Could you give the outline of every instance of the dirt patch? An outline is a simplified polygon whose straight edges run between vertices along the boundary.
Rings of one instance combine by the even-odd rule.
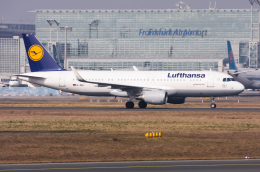
[[[260,158],[259,154],[260,150],[260,140],[259,133],[253,132],[248,133],[248,132],[190,132],[181,131],[169,132],[164,132],[162,138],[153,138],[149,139],[145,138],[141,131],[140,132],[114,133],[93,133],[71,134],[64,135],[54,134],[26,134],[12,135],[0,134],[1,139],[0,142],[1,148],[0,163],[9,163],[46,162],[57,162],[80,161],[111,161],[134,160],[161,160],[184,159],[215,159],[238,158],[244,158],[247,154],[251,158]]]
[[[251,158],[260,158],[260,116],[259,112],[212,112],[172,111],[168,112],[164,111],[130,111],[50,111],[2,110],[0,113],[0,163],[54,162],[89,161],[111,161],[134,160],[161,160],[184,159],[210,159],[243,158],[247,155]],[[146,132],[162,132],[162,138],[144,138]]]

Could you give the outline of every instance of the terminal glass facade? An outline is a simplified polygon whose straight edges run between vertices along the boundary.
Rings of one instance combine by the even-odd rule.
[[[140,65],[141,70],[197,70],[208,69],[219,70],[222,64],[218,62],[228,57],[227,48],[227,40],[231,41],[234,55],[237,63],[254,68],[258,67],[258,54],[255,53],[258,47],[259,37],[259,25],[254,29],[252,29],[251,18],[251,11],[248,9],[243,10],[231,9],[224,9],[206,10],[202,9],[182,10],[175,9],[159,10],[154,10],[145,10],[36,10],[36,35],[42,42],[44,46],[48,46],[53,55],[58,54],[54,49],[59,49],[61,56],[60,62],[63,63],[64,53],[64,32],[57,32],[58,28],[55,24],[50,27],[46,20],[49,19],[54,19],[59,23],[59,27],[63,27],[67,26],[72,27],[72,32],[67,32],[67,44],[68,64],[78,68],[91,69],[108,70],[116,66],[122,66],[115,69],[124,69],[128,68],[133,64]],[[253,23],[259,23],[259,10],[253,10]],[[47,42],[59,42],[59,47],[53,48]],[[255,47],[249,45],[254,42]]]
[[[20,73],[19,54],[19,38],[15,39],[11,38],[0,38],[0,73],[5,73],[16,74]]]

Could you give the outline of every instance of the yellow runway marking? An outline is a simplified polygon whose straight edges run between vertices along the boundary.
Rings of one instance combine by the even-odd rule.
[[[113,167],[90,167],[72,168],[48,168],[30,169],[6,169],[0,170],[1,171],[24,171],[41,170],[74,170],[91,169],[116,169],[133,168],[159,168],[176,167],[203,167],[220,166],[253,166],[260,166],[260,164],[214,164],[212,165],[178,165],[160,166],[131,166]]]

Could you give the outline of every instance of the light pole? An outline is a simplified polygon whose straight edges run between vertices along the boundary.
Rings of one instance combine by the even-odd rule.
[[[57,26],[57,43],[58,41],[58,29],[59,23],[54,19],[47,19],[47,21],[50,26],[50,43],[51,41],[51,28],[52,24],[56,24]]]
[[[64,68],[67,69],[67,31],[72,31],[72,27],[71,27],[65,26],[67,27],[60,27],[60,29],[63,33],[64,30],[65,34],[65,52],[64,55],[65,53],[64,60]]]
[[[98,24],[102,21],[100,20],[93,20],[89,25],[89,38],[91,38],[91,32],[92,30],[96,30],[97,32],[97,39],[98,37]],[[94,27],[95,27],[95,29],[91,28]]]

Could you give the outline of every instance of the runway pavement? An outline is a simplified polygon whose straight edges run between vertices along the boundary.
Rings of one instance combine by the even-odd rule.
[[[104,172],[111,171],[115,172],[128,171],[142,172],[144,171],[155,172],[159,171],[161,172],[172,171],[189,172],[193,171],[202,172],[220,172],[259,172],[260,166],[260,159],[252,159],[246,160],[242,159],[240,160],[205,160],[169,161],[136,161],[114,162],[93,162],[71,163],[48,163],[26,164],[4,164],[0,165],[0,171],[21,171],[25,172],[30,171],[30,172],[39,171],[55,172],[60,171],[72,172],[77,171],[89,171]]]
[[[66,110],[75,111],[79,110],[84,111],[88,111],[92,110],[97,111],[210,111],[208,112],[217,111],[224,111],[226,112],[231,111],[250,112],[260,112],[260,108],[219,108],[211,109],[210,107],[208,108],[148,108],[142,109],[137,107],[132,109],[107,107],[0,107],[0,110],[63,110],[68,111]]]

